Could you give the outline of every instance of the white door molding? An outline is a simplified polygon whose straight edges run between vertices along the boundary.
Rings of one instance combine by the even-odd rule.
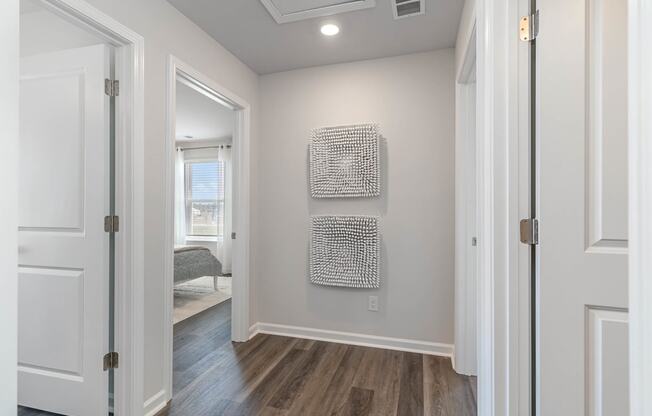
[[[652,396],[650,389],[652,385],[652,331],[650,327],[652,320],[652,256],[652,219],[650,215],[652,207],[652,55],[649,50],[652,39],[652,29],[649,25],[652,14],[652,4],[646,0],[628,0],[629,30],[628,34],[629,100],[629,314],[630,322],[629,341],[630,355],[629,359],[630,377],[630,415],[641,416],[652,414]]]
[[[120,82],[120,96],[116,98],[116,164],[115,191],[116,215],[120,216],[120,232],[116,233],[115,246],[115,346],[120,355],[120,369],[115,372],[114,397],[114,408],[116,415],[139,416],[143,410],[143,384],[144,270],[144,68],[144,38],[82,0],[41,0],[52,11],[80,23],[100,36],[115,47],[116,64],[115,73]]]
[[[455,270],[455,351],[454,368],[458,373],[468,375],[477,375],[477,266],[477,249],[472,244],[472,238],[477,237],[476,228],[477,207],[476,166],[476,85],[475,81],[476,67],[476,30],[474,22],[467,45],[458,45],[464,52],[459,75],[456,81],[456,127],[455,150]]]
[[[250,150],[251,108],[248,102],[238,96],[171,54],[168,62],[167,81],[167,123],[165,148],[166,160],[165,223],[166,227],[163,256],[165,273],[164,294],[164,363],[164,403],[172,398],[173,354],[173,285],[174,263],[174,176],[176,129],[176,84],[177,80],[233,109],[235,114],[235,127],[233,137],[233,187],[234,191],[233,230],[237,235],[233,245],[232,273],[233,277],[232,298],[232,341],[243,342],[249,339],[249,265],[250,171]]]
[[[519,242],[519,219],[530,215],[529,113],[526,109],[529,98],[529,47],[519,41],[517,27],[520,14],[527,14],[529,7],[529,0],[511,0],[507,2],[497,2],[493,0],[477,0],[476,8],[477,46],[477,76],[478,232],[478,408],[479,416],[522,416],[530,414],[530,339],[529,300],[530,250]]]
[[[0,224],[0,251],[4,254],[0,255],[0,274],[3,284],[0,293],[0,332],[2,336],[0,349],[0,414],[5,415],[15,414],[17,402],[17,332],[18,232],[18,187],[19,105],[19,0],[7,0],[0,3],[0,77],[0,123],[3,127],[2,152],[0,152],[0,181],[2,189],[2,198],[0,198],[0,210],[2,217]]]

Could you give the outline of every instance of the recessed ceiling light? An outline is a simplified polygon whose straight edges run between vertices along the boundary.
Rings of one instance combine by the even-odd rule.
[[[338,34],[340,30],[340,29],[337,25],[333,24],[325,24],[321,26],[321,33],[326,36],[333,36]]]

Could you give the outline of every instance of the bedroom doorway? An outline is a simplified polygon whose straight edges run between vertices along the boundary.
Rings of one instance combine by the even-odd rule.
[[[163,364],[165,381],[164,402],[180,402],[184,393],[198,375],[194,371],[194,364],[224,348],[233,348],[233,342],[246,342],[250,337],[249,306],[249,155],[250,107],[248,103],[174,56],[169,57],[166,150],[166,214],[164,328],[165,355]]]
[[[232,294],[232,239],[233,198],[231,150],[235,123],[235,112],[222,101],[197,90],[187,81],[180,77],[176,82],[176,112],[174,200],[174,222],[173,324],[177,324],[189,318],[230,299]]]

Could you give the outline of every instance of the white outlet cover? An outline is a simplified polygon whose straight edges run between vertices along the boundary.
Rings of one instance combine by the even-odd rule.
[[[378,302],[378,297],[376,296],[369,296],[368,305],[368,309],[371,311],[378,311],[379,307]]]

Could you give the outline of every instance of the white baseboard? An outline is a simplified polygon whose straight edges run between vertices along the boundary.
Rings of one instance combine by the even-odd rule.
[[[449,357],[453,357],[454,351],[454,346],[450,344],[438,343],[415,340],[370,335],[294,326],[283,325],[259,322],[253,325],[250,329],[250,339],[259,333],[307,339],[362,346],[394,350]]]
[[[166,392],[163,388],[144,402],[144,416],[153,416],[161,410],[166,406],[168,401],[166,396]]]

